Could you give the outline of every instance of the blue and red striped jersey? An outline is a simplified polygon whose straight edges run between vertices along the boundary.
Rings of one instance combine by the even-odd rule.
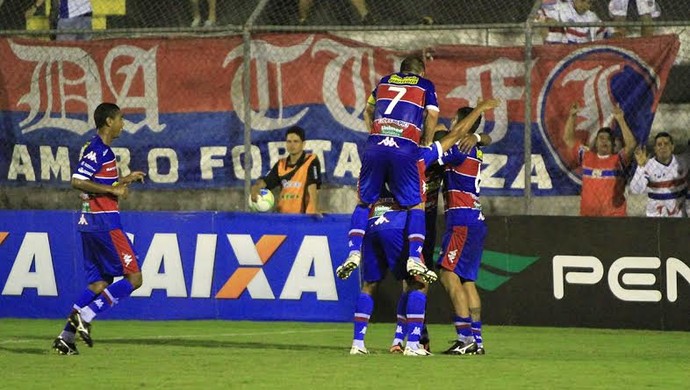
[[[368,103],[376,106],[371,136],[382,137],[394,137],[409,140],[418,146],[423,130],[425,110],[439,111],[434,84],[429,80],[415,74],[407,73],[395,73],[382,78],[370,97]]]
[[[481,213],[481,205],[479,201],[480,185],[480,175],[483,153],[476,146],[467,154],[461,152],[455,145],[442,156],[441,161],[445,167],[445,173],[443,189],[444,195],[446,220],[448,225],[468,225],[484,218]]]
[[[75,173],[74,171],[72,178],[83,180],[89,180],[95,183],[110,186],[117,185],[119,179],[115,155],[111,148],[103,142],[100,136],[96,135],[84,145]],[[78,222],[78,230],[85,231],[107,231],[122,227],[121,224],[117,197],[107,194],[92,194],[82,193],[81,197],[83,201],[82,208],[82,214]]]

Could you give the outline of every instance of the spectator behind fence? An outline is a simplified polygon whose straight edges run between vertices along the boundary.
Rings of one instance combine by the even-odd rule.
[[[92,31],[92,6],[90,0],[59,0],[57,7],[50,15],[57,14],[57,30],[79,30]],[[56,39],[61,41],[72,40],[87,40],[91,38],[91,33],[81,33],[77,34],[57,34]],[[45,0],[37,0],[26,10],[25,15],[26,19],[33,17],[37,9],[45,3]]]
[[[646,149],[642,146],[636,149],[634,156],[638,166],[630,184],[631,193],[640,194],[646,192],[648,196],[646,207],[646,217],[683,217],[687,216],[685,208],[688,169],[685,160],[673,154],[674,143],[670,134],[666,132],[661,132],[656,135],[654,143],[654,157],[648,158]]]
[[[320,161],[316,155],[304,153],[305,141],[305,133],[303,129],[297,126],[293,126],[286,131],[286,148],[288,156],[279,160],[272,168],[267,176],[259,179],[251,188],[251,199],[256,202],[260,190],[264,188],[271,189],[280,186],[281,190],[277,201],[277,211],[283,213],[301,213],[314,214],[318,213],[317,209],[318,199],[317,191],[320,187],[321,183]]]
[[[638,14],[640,20],[646,23],[641,29],[641,36],[651,36],[654,32],[654,28],[651,24],[653,20],[658,18],[661,15],[660,8],[655,0],[635,0]],[[625,21],[627,20],[629,0],[610,0],[609,5],[609,13],[614,21]],[[629,31],[624,27],[616,27],[615,30],[614,36],[619,37],[625,37]]]
[[[624,194],[625,184],[625,169],[632,157],[633,152],[637,144],[633,135],[625,120],[623,111],[618,107],[614,108],[613,115],[621,130],[624,142],[623,149],[617,153],[613,154],[614,140],[611,128],[605,127],[598,130],[595,140],[596,151],[592,151],[575,138],[575,128],[579,107],[576,102],[571,108],[565,126],[563,139],[568,149],[577,154],[578,161],[582,168],[582,183],[580,216],[626,216],[626,203]]]
[[[204,24],[205,27],[210,27],[216,25],[216,19],[217,21],[216,12],[216,0],[207,0],[208,6],[208,17]],[[201,23],[201,19],[200,6],[199,4],[200,0],[190,0],[192,7],[193,21],[192,19],[191,27],[199,27]]]
[[[356,10],[358,14],[360,23],[363,24],[373,24],[373,20],[366,2],[366,0],[349,0]],[[306,24],[310,15],[310,12],[313,6],[314,0],[298,0],[298,21],[300,25]]]
[[[577,23],[600,22],[600,18],[591,10],[592,0],[543,0],[540,10],[538,12],[537,20],[543,22],[568,22]],[[544,43],[550,44],[563,43],[584,43],[606,38],[610,35],[609,29],[602,27],[550,27],[547,29],[543,29],[543,34]]]

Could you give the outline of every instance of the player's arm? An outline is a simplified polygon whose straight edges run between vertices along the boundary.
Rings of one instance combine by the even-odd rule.
[[[144,182],[144,178],[146,175],[144,172],[140,171],[133,171],[128,175],[124,177],[120,177],[118,180],[119,183],[124,184],[129,184],[133,182],[139,181],[143,183]]]
[[[363,115],[364,120],[368,133],[371,133],[373,129],[373,124],[375,109],[375,104],[376,102],[372,94],[368,100]]]
[[[576,141],[575,138],[575,124],[578,112],[579,112],[579,107],[577,103],[573,103],[569,111],[567,120],[566,120],[563,137],[563,140],[568,149],[571,150],[574,146]]]
[[[96,183],[90,180],[84,180],[72,177],[71,182],[71,186],[76,189],[86,193],[93,194],[109,194],[118,197],[126,197],[128,193],[128,186],[129,185],[125,184],[110,186],[102,184]]]
[[[432,109],[427,109],[426,112],[424,124],[424,145],[430,145],[433,141],[433,135],[435,131],[436,127],[438,123],[439,111]]]
[[[629,162],[637,146],[637,142],[625,119],[623,110],[617,105],[614,109],[613,114],[616,121],[620,126],[623,139],[625,145],[623,150],[626,158],[626,163]]]
[[[448,135],[441,139],[441,145],[444,152],[449,149],[452,145],[462,141],[464,141],[458,145],[460,150],[466,153],[473,147],[482,140],[481,135],[477,134],[467,134],[467,132],[482,114],[485,111],[495,108],[500,104],[500,100],[496,99],[489,99],[487,100],[479,101],[477,105],[470,114],[455,124]],[[490,144],[491,138],[487,136],[483,139]],[[448,142],[450,144],[444,144]]]

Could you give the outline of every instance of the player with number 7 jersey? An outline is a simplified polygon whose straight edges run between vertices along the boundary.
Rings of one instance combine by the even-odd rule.
[[[382,188],[387,185],[397,202],[408,211],[408,221],[409,257],[407,270],[411,275],[420,277],[429,283],[436,280],[436,275],[421,262],[421,255],[425,234],[424,201],[424,168],[418,161],[418,148],[420,139],[424,135],[426,144],[430,144],[438,119],[439,109],[434,84],[424,77],[425,73],[424,59],[418,56],[408,56],[402,61],[399,72],[383,77],[372,93],[364,113],[365,122],[370,133],[364,151],[358,185],[359,201],[353,212],[348,237],[350,250],[346,264],[354,267],[358,265],[361,257],[361,250],[370,206],[380,198]]]

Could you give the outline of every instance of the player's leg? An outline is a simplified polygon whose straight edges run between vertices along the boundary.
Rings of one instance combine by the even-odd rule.
[[[427,298],[425,291],[426,284],[422,282],[410,278],[407,280],[408,296],[406,311],[408,330],[407,341],[404,352],[404,356],[430,356],[431,354],[420,344],[420,340],[424,324]]]
[[[481,300],[474,281],[465,281],[463,284],[468,300],[471,320],[471,330],[473,338],[477,346],[476,354],[485,354],[482,333],[481,308]]]
[[[365,282],[364,283],[356,304],[353,322],[354,323],[353,332],[353,339],[350,351],[350,355],[360,355],[369,353],[365,345],[365,338],[370,317],[373,311],[374,302],[372,297],[375,292],[378,282]]]
[[[434,257],[434,253],[436,246],[437,229],[436,225],[437,215],[437,208],[433,207],[432,209],[425,209],[426,231],[426,235],[422,253],[424,262],[428,269],[435,270]],[[430,347],[430,339],[426,321],[426,319],[422,330],[422,334],[420,339],[420,343],[427,351],[431,352]],[[428,285],[425,286],[424,293],[428,295]]]
[[[441,254],[437,262],[440,272],[440,280],[449,297],[453,307],[454,315],[453,322],[456,330],[457,338],[456,342],[447,350],[443,353],[448,354],[461,355],[473,352],[476,347],[472,342],[471,323],[467,297],[461,283],[457,268],[461,255],[467,239],[468,229],[464,226],[448,226],[444,235]]]
[[[125,276],[120,280],[111,284],[88,305],[72,315],[70,320],[82,338],[88,344],[90,340],[90,331],[86,330],[80,330],[80,326],[87,327],[97,315],[109,309],[123,299],[130,296],[132,292],[143,284],[136,254],[129,239],[120,228],[100,234],[101,243],[104,249],[101,255],[100,264],[104,273],[112,277],[119,276]]]
[[[82,232],[80,235],[82,239],[82,243],[84,263],[84,269],[88,286],[81,292],[73,303],[70,313],[62,331],[54,341],[53,347],[59,354],[68,355],[79,354],[76,345],[76,336],[77,330],[69,319],[73,314],[93,301],[108,285],[107,276],[102,275],[101,270],[97,262],[97,254],[100,247],[98,239],[93,237],[94,233]]]
[[[413,276],[417,276],[427,283],[432,283],[438,279],[436,273],[426,267],[422,260],[422,254],[426,230],[426,222],[424,208],[424,192],[425,184],[424,165],[414,156],[400,156],[396,163],[397,168],[391,172],[391,177],[389,184],[392,193],[400,205],[408,209],[408,218],[407,223],[409,247],[408,252],[408,259],[406,265],[408,273]]]
[[[396,279],[402,282],[403,289],[396,308],[397,319],[394,337],[389,352],[394,353],[403,353],[404,349],[403,344],[407,335],[407,317],[408,289],[405,280],[407,273],[405,266],[406,255],[407,249],[405,237],[405,231],[402,229],[387,229],[380,232],[381,238],[385,241],[382,248],[386,261],[386,265]]]
[[[363,282],[362,288],[356,304],[353,321],[353,340],[350,353],[354,355],[369,354],[365,346],[365,338],[370,317],[373,311],[374,303],[372,298],[379,281],[383,279],[386,266],[385,257],[385,253],[382,247],[385,243],[384,238],[379,236],[380,232],[371,232],[364,238],[363,245],[361,275]]]
[[[475,282],[478,276],[483,250],[484,242],[487,232],[487,226],[482,222],[475,225],[468,226],[468,235],[467,240],[462,252],[459,264],[457,269],[461,278],[463,288],[468,301],[468,306],[471,319],[471,330],[473,339],[477,346],[476,353],[481,354],[485,353],[482,334],[481,309],[481,300]]]
[[[370,211],[370,205],[375,203],[378,199],[387,175],[388,163],[386,156],[382,156],[375,151],[367,148],[364,153],[360,175],[358,182],[358,189],[359,201],[352,214],[351,219],[350,228],[348,232],[348,247],[349,251],[347,259],[343,263],[336,271],[337,276],[342,279],[346,279],[354,269],[358,267],[361,260],[361,249],[368,218]]]

